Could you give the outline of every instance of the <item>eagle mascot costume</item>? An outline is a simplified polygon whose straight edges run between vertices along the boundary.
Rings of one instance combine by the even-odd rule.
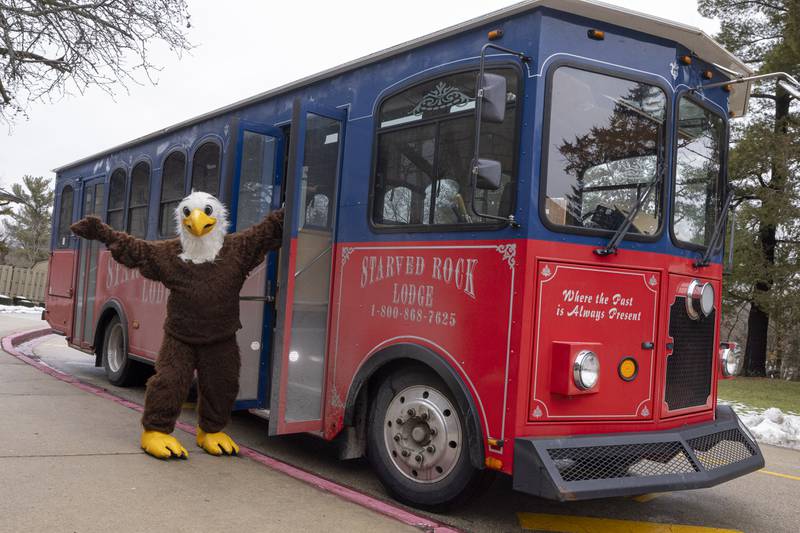
[[[228,218],[226,209],[217,198],[205,192],[194,192],[179,203],[174,215],[180,238],[162,241],[145,241],[114,230],[96,217],[88,216],[70,227],[77,236],[105,243],[114,260],[127,267],[137,269],[145,278],[163,283],[169,292],[163,342],[155,366],[155,374],[147,381],[141,447],[149,455],[162,459],[188,457],[188,452],[175,437],[171,435],[196,371],[199,384],[197,444],[211,455],[230,455],[238,453],[238,446],[222,429],[228,424],[239,386],[240,357],[235,335],[240,328],[238,295],[248,274],[263,260],[267,251],[279,248],[282,242],[283,210],[275,211],[259,223],[241,232],[227,234]]]

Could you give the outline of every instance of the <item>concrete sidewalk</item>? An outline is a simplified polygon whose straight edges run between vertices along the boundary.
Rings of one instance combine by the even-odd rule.
[[[145,455],[139,448],[139,413],[85,392],[45,374],[7,354],[0,351],[0,484],[0,532],[67,531],[71,532],[144,531],[335,531],[420,531],[263,466],[247,458],[214,458],[195,446],[193,436],[177,429],[175,434],[190,451],[189,461],[159,461]],[[0,335],[33,328],[44,323],[2,316]]]

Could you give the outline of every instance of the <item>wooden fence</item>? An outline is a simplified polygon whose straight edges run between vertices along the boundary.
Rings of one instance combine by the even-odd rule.
[[[12,299],[16,299],[23,298],[43,305],[45,300],[47,277],[47,268],[45,262],[43,268],[38,264],[31,268],[14,267],[7,265],[0,265],[0,294]]]

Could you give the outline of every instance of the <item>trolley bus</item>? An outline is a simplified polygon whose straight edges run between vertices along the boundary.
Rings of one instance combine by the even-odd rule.
[[[174,206],[193,189],[217,195],[230,209],[232,230],[242,230],[284,204],[287,218],[283,246],[252,273],[241,293],[241,384],[236,406],[267,418],[270,436],[306,432],[339,443],[343,460],[366,455],[390,494],[421,508],[443,506],[468,493],[488,471],[511,475],[516,490],[548,498],[570,500],[706,487],[752,472],[764,464],[757,444],[729,407],[717,406],[717,382],[736,372],[739,353],[719,336],[725,221],[730,199],[726,169],[729,118],[747,112],[749,68],[699,30],[616,7],[575,0],[526,1],[246,99],[58,168],[46,319],[72,346],[92,354],[114,384],[128,384],[157,357],[167,297],[165,288],[114,262],[102,245],[70,235],[71,222],[94,213],[114,227],[148,240],[174,238]]]

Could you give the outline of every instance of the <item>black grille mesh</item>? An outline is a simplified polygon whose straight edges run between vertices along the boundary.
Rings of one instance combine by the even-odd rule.
[[[715,310],[709,316],[694,320],[688,316],[684,297],[678,297],[671,307],[669,327],[669,334],[673,340],[673,349],[667,360],[665,400],[671,411],[705,404],[711,392],[711,385],[713,358],[715,353],[714,342]]]
[[[696,457],[707,470],[711,470],[741,461],[749,458],[756,454],[752,444],[741,432],[735,429],[724,431],[703,436],[687,441],[694,451]]]
[[[577,481],[644,476],[655,476],[698,472],[679,441],[650,443],[549,449],[547,451],[564,481]]]

